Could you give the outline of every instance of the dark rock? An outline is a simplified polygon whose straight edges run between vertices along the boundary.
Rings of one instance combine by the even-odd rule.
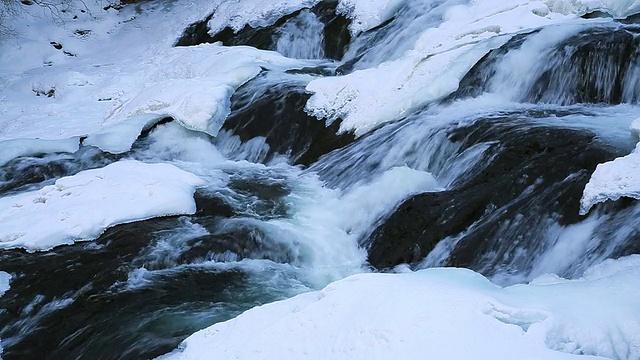
[[[276,50],[276,45],[280,29],[288,22],[300,15],[304,9],[284,16],[271,25],[258,28],[254,28],[248,25],[237,32],[228,27],[213,35],[209,33],[208,23],[215,14],[210,15],[202,21],[191,24],[177,41],[176,46],[191,46],[206,43],[222,42],[226,46],[246,45],[265,50]],[[325,57],[338,60],[342,58],[351,39],[348,27],[350,20],[335,12],[337,1],[324,1],[309,9],[324,26],[323,33],[324,37],[322,45]]]
[[[258,228],[245,225],[236,227],[228,231],[222,232],[211,235],[206,235],[189,241],[189,249],[182,253],[178,261],[182,264],[195,263],[212,260],[219,261],[238,261],[244,259],[267,259],[279,263],[297,263],[295,254],[292,249],[274,239],[269,238],[263,231]]]
[[[621,26],[616,28],[608,27],[596,27],[585,30],[555,46],[553,50],[541,59],[541,69],[532,74],[523,69],[522,76],[535,76],[530,88],[521,89],[522,97],[514,100],[526,102],[568,105],[579,103],[614,104],[627,103],[638,103],[640,99],[640,82],[638,77],[640,62],[640,40],[637,28],[632,26]],[[517,35],[506,44],[483,57],[463,78],[458,91],[446,100],[462,98],[468,96],[476,96],[488,90],[501,91],[497,88],[493,88],[492,80],[499,70],[498,65],[506,53],[517,50],[526,43],[527,39],[538,32]]]
[[[513,264],[506,254],[515,248],[517,239],[527,238],[526,252],[536,253],[543,246],[544,234],[535,232],[544,222],[553,221],[561,225],[574,224],[582,219],[578,212],[582,191],[596,165],[619,156],[621,152],[601,143],[588,131],[557,128],[524,123],[515,119],[504,118],[479,121],[470,126],[450,131],[451,141],[463,144],[460,151],[480,143],[494,143],[481,162],[486,164],[482,170],[467,178],[458,179],[454,188],[446,192],[421,194],[408,199],[371,235],[368,261],[377,268],[384,269],[403,263],[414,263],[421,260],[445,237],[458,237],[459,241],[449,255],[446,265],[467,267],[478,270],[495,269]],[[493,254],[491,260],[486,257],[487,253]]]
[[[196,205],[196,215],[201,216],[210,216],[231,217],[237,214],[236,213],[232,206],[224,202],[224,200],[214,194],[210,194],[200,189],[195,191],[194,197]]]
[[[448,97],[444,102],[449,102],[452,100],[468,97],[476,97],[487,91],[490,81],[495,75],[498,69],[496,67],[500,60],[510,51],[516,50],[520,48],[530,35],[538,33],[535,30],[534,32],[516,35],[504,45],[497,49],[491,51],[481,58],[463,78],[460,82],[458,90]]]
[[[591,29],[569,39],[557,47],[551,54],[547,67],[531,88],[526,99],[527,101],[559,104],[592,103],[618,104],[622,102],[637,102],[638,98],[633,95],[625,97],[626,87],[635,87],[638,82],[634,79],[629,83],[626,78],[629,67],[638,60],[638,41],[635,35],[624,29],[605,29]]]
[[[354,136],[350,134],[335,135],[339,129],[340,121],[335,121],[329,126],[325,126],[325,122],[309,115],[303,110],[310,95],[306,94],[302,86],[290,84],[268,85],[266,90],[255,100],[256,90],[253,83],[249,82],[237,91],[232,98],[232,111],[222,128],[230,130],[244,141],[260,136],[265,137],[267,143],[270,147],[269,156],[276,154],[289,154],[292,162],[298,164],[309,165],[315,161],[321,156],[335,149],[346,145],[354,140]]]

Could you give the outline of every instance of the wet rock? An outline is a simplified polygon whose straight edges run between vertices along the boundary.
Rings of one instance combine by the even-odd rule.
[[[541,253],[545,239],[544,231],[551,221],[563,225],[573,224],[583,219],[578,212],[582,191],[596,165],[619,156],[621,152],[598,141],[594,134],[587,131],[548,127],[506,117],[501,119],[481,120],[470,126],[452,130],[449,134],[450,141],[462,144],[460,151],[479,143],[493,143],[480,162],[487,165],[479,171],[470,173],[470,178],[459,178],[450,190],[444,192],[420,194],[405,201],[371,236],[368,251],[368,261],[377,268],[384,269],[403,263],[415,263],[421,261],[439,242],[448,237],[455,238],[454,247],[442,265],[467,267],[476,270],[488,272],[503,268],[523,266],[521,257],[510,257],[515,249],[524,249],[522,255]]]
[[[569,105],[579,103],[613,104],[628,103],[638,103],[640,99],[640,46],[639,29],[634,26],[596,27],[585,30],[560,43],[541,59],[540,68],[534,69],[534,74],[522,72],[522,77],[533,76],[534,80],[527,87],[519,90],[519,98],[513,100],[524,102]],[[517,35],[506,44],[483,57],[463,78],[458,91],[451,96],[447,100],[479,95],[486,91],[501,91],[492,81],[499,70],[500,61],[508,52],[520,49],[530,37],[538,32]]]
[[[247,45],[266,50],[277,50],[278,39],[283,35],[283,28],[287,23],[296,21],[309,13],[313,14],[321,24],[323,28],[319,46],[323,49],[324,57],[338,60],[342,58],[351,39],[348,27],[351,21],[335,12],[337,1],[324,1],[309,9],[303,9],[282,17],[270,26],[255,28],[248,25],[237,32],[228,27],[213,35],[209,33],[208,23],[214,14],[210,15],[202,21],[192,24],[186,29],[181,37],[177,42],[175,46],[191,46],[206,43],[222,42],[225,46]],[[316,36],[316,33],[310,35]]]
[[[251,82],[242,87],[232,98],[232,111],[222,128],[230,130],[244,142],[257,137],[264,137],[266,143],[270,146],[267,161],[276,154],[288,154],[292,162],[296,164],[308,165],[314,162],[321,156],[337,148],[345,146],[354,140],[354,136],[348,133],[337,135],[340,123],[338,120],[327,127],[323,121],[309,115],[303,110],[310,95],[304,92],[304,87],[292,84],[266,85],[267,89],[254,99],[256,91]]]
[[[263,231],[257,228],[248,226],[238,226],[229,231],[223,231],[216,234],[202,236],[189,242],[189,249],[182,253],[178,261],[183,264],[196,263],[213,260],[220,262],[229,261],[239,261],[243,259],[265,259],[280,263],[297,263],[296,255],[292,249],[274,239],[269,238]]]

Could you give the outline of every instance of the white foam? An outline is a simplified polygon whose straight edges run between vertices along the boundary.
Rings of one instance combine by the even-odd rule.
[[[56,140],[30,139],[15,139],[0,141],[0,166],[5,164],[13,159],[22,156],[30,156],[45,153],[61,152],[68,153],[74,153],[79,149],[80,139],[79,137],[72,137],[72,138]]]
[[[118,224],[167,215],[188,214],[196,212],[193,196],[196,186],[204,185],[203,180],[194,175],[169,164],[147,164],[131,160],[125,160],[114,163],[103,168],[84,171],[72,176],[59,179],[54,184],[36,191],[0,198],[0,220],[3,225],[0,229],[0,248],[24,248],[30,251],[45,250],[64,244],[71,244],[75,241],[95,239],[108,227]]]
[[[232,320],[214,325],[187,338],[179,349],[160,359],[224,359],[247,358],[275,359],[288,358],[322,359],[335,358],[364,359],[415,358],[450,359],[637,359],[640,355],[640,291],[636,285],[640,273],[640,255],[607,263],[607,271],[581,279],[513,286],[504,288],[496,286],[480,275],[467,269],[437,268],[399,274],[359,274],[331,284],[321,291],[302,294],[291,299],[254,308]]]

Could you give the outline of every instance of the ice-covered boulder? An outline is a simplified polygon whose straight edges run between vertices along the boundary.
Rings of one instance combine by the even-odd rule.
[[[640,256],[635,256],[606,262],[588,271],[583,278],[572,280],[546,276],[531,283],[503,288],[496,286],[480,275],[469,270],[452,268],[437,268],[402,274],[359,274],[331,284],[320,291],[303,294],[290,299],[254,308],[234,319],[214,325],[187,338],[177,351],[160,358],[185,360],[254,358],[267,359],[381,359],[404,358],[457,359],[637,359],[640,355],[640,291],[636,285],[640,273]]]
[[[196,207],[193,195],[196,187],[204,184],[203,179],[169,164],[147,164],[132,160],[123,160],[102,168],[84,171],[72,176],[61,178],[51,185],[38,190],[0,198],[0,248],[24,248],[30,251],[47,250],[59,245],[97,238],[105,229],[114,225],[162,216],[195,213]]]

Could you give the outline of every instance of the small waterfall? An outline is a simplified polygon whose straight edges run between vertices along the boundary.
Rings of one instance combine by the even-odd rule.
[[[423,138],[418,142],[424,152],[417,156],[423,163],[411,162],[411,152],[394,159],[407,159],[407,163],[431,169],[447,190],[418,195],[405,202],[380,226],[364,244],[368,249],[370,263],[379,268],[387,268],[402,263],[412,263],[418,267],[439,266],[461,266],[476,270],[503,284],[524,281],[546,272],[557,272],[565,276],[579,276],[588,266],[613,256],[620,256],[634,249],[636,228],[629,228],[626,236],[610,236],[621,222],[630,220],[636,210],[615,211],[615,215],[594,214],[587,218],[578,215],[579,200],[585,185],[596,165],[625,153],[632,145],[624,133],[612,137],[602,135],[606,133],[617,134],[613,129],[593,128],[600,136],[580,125],[573,129],[566,128],[570,123],[584,121],[584,114],[572,121],[573,113],[554,108],[541,109],[538,105],[522,109],[491,113],[487,116],[455,117],[447,119],[450,125],[420,133],[416,131],[431,119],[444,117],[448,114],[416,116],[411,122],[387,127],[412,129],[405,132],[397,131],[383,141],[388,146],[375,161],[361,147],[361,155],[343,167],[352,171],[350,165],[361,170],[344,177],[363,176],[368,170],[372,173],[406,145],[413,143],[411,135]],[[630,122],[630,114],[619,115],[615,109],[605,114],[591,113],[594,121],[603,121],[618,115]],[[368,144],[377,135],[373,134],[350,147]],[[572,256],[559,256],[570,243]],[[332,169],[336,173],[331,178],[340,178],[340,167]],[[317,165],[341,152],[338,151],[321,160]],[[377,134],[385,134],[382,128]]]
[[[190,25],[176,42],[176,46],[191,46],[203,43],[212,43],[220,41],[226,46],[247,45],[260,49],[277,51],[287,57],[301,59],[322,59],[326,58],[338,60],[342,58],[351,38],[347,28],[351,21],[336,12],[337,1],[326,0],[317,2],[312,8],[304,8],[289,14],[282,14],[282,17],[270,25],[255,28],[249,25],[239,30],[227,27],[212,35],[209,30],[209,23],[215,14],[211,14],[203,20]]]
[[[301,11],[298,15],[288,20],[277,30],[275,50],[287,57],[301,59],[321,59],[325,57],[323,45],[324,39],[324,24],[321,23],[316,15],[307,9]]]
[[[489,54],[470,71],[462,82],[457,98],[464,94],[477,96],[483,92],[489,92],[512,101],[565,105],[581,103],[603,104],[638,103],[640,90],[638,79],[640,50],[639,49],[638,27],[607,23],[597,27],[587,27],[583,24],[561,25],[546,28],[538,32],[514,37],[509,43]]]

